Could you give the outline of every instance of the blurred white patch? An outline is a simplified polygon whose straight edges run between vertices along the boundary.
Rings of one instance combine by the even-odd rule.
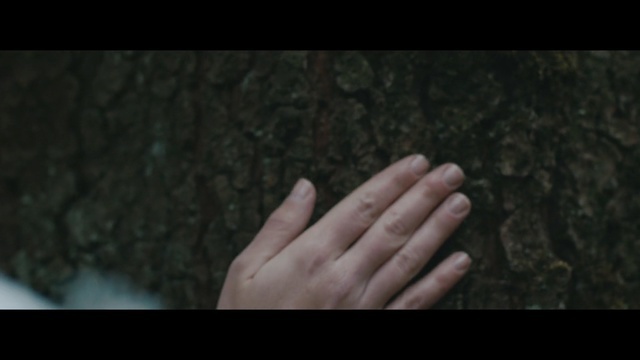
[[[78,274],[77,278],[70,283],[66,289],[64,301],[61,307],[69,309],[162,309],[162,304],[158,297],[136,290],[125,278],[113,275],[102,275],[93,271],[83,271]]]
[[[10,278],[0,274],[0,309],[125,309],[162,309],[162,304],[159,298],[138,290],[128,281],[123,277],[112,275],[102,275],[97,272],[84,270],[80,272],[64,289],[64,300],[62,305],[55,304],[25,286]]]
[[[20,284],[14,280],[0,274],[0,309],[54,309],[58,307],[53,304],[30,289]]]

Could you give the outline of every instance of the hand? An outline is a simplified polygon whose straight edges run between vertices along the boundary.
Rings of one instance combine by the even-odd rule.
[[[421,155],[413,155],[396,162],[362,185],[339,203],[319,221],[305,231],[313,210],[316,195],[314,187],[308,180],[300,179],[283,204],[273,212],[253,241],[231,264],[218,304],[219,308],[384,308],[394,309],[430,307],[461,279],[470,266],[470,257],[462,252],[451,255],[431,272],[408,288],[404,289],[467,215],[471,204],[465,195],[452,192],[464,182],[464,174],[456,164],[445,164],[426,174],[430,163]]]

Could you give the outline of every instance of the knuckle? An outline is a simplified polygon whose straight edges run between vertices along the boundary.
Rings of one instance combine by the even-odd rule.
[[[412,275],[416,273],[420,270],[420,263],[419,259],[414,252],[406,251],[401,251],[396,254],[395,259],[395,264],[398,269],[404,274]]]
[[[361,220],[367,225],[369,225],[378,217],[377,201],[376,197],[374,193],[369,191],[365,193],[358,197],[357,203],[357,207],[356,211]]]
[[[320,250],[311,252],[313,254],[310,258],[306,256],[300,260],[306,262],[306,269],[308,277],[313,277],[319,274],[326,266],[330,259],[328,252]]]
[[[355,299],[357,282],[356,277],[334,267],[331,271],[326,271],[319,276],[314,277],[307,282],[308,292],[315,295],[318,307],[332,309],[346,307],[351,307],[356,303]]]
[[[391,235],[399,236],[403,236],[407,235],[409,231],[408,227],[399,212],[393,210],[388,213],[388,217],[384,223],[384,231]]]
[[[335,308],[347,305],[350,303],[354,293],[356,282],[354,277],[345,273],[345,272],[334,271],[329,274],[325,278],[321,283],[322,290],[327,296],[328,301],[326,305],[331,308]]]

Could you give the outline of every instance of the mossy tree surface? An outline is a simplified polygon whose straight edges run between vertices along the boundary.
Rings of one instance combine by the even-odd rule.
[[[465,170],[468,179],[462,189],[474,203],[469,218],[436,256],[436,260],[455,250],[466,250],[474,260],[470,274],[437,306],[444,308],[640,308],[640,221],[640,185],[635,175],[639,163],[640,53],[630,52],[311,52],[0,52],[0,269],[51,297],[59,298],[62,286],[80,269],[86,267],[128,275],[138,286],[161,295],[172,308],[214,308],[230,261],[249,243],[271,211],[277,207],[300,176],[311,179],[319,192],[314,222],[354,188],[393,161],[412,153],[424,153],[433,163],[456,162]]]

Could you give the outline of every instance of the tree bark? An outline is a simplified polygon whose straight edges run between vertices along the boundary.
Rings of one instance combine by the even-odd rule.
[[[640,53],[632,52],[299,52],[2,52],[0,56],[0,269],[55,299],[77,271],[85,267],[123,274],[141,287],[162,296],[168,306],[180,308],[214,308],[230,261],[250,242],[268,215],[279,205],[299,177],[308,177],[319,191],[314,222],[349,192],[392,162],[412,153],[424,153],[432,163],[457,162],[468,176],[462,190],[474,203],[470,216],[436,256],[433,263],[455,250],[467,251],[474,261],[469,275],[437,307],[446,308],[640,308],[639,236],[640,186],[635,175],[639,160]]]

